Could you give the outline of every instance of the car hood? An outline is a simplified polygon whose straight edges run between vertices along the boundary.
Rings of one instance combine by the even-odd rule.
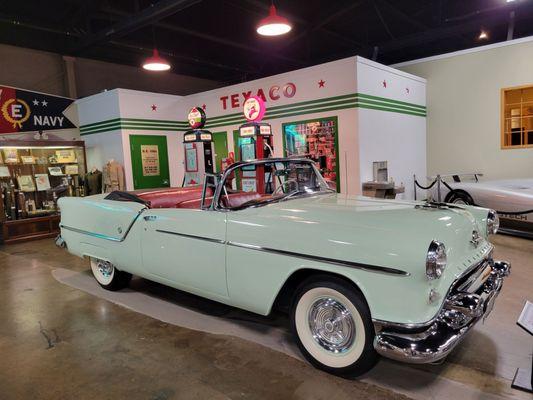
[[[349,196],[337,194],[322,194],[273,203],[266,206],[243,210],[240,219],[265,227],[270,227],[273,234],[267,237],[263,235],[254,238],[254,244],[311,254],[343,259],[373,265],[394,267],[409,273],[418,273],[425,272],[425,261],[430,241],[435,240],[443,242],[447,248],[448,264],[447,273],[451,280],[483,257],[492,246],[483,238],[484,229],[470,210],[459,208],[442,208],[414,207],[425,204],[418,202],[374,199],[361,196]],[[482,237],[478,246],[471,244],[473,230],[478,231]]]

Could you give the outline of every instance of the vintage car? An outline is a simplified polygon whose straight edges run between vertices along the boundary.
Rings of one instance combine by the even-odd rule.
[[[533,179],[522,179],[490,180],[484,181],[479,179],[483,174],[472,174],[441,175],[443,182],[440,186],[441,197],[446,203],[473,205],[493,209],[497,211],[501,221],[500,232],[533,239]],[[437,198],[437,184],[433,189],[435,198]]]
[[[208,176],[203,186],[105,194],[82,198],[60,198],[61,233],[56,242],[75,255],[89,258],[94,277],[103,288],[115,290],[125,287],[133,274],[188,292],[263,315],[268,315],[274,308],[288,311],[294,336],[303,355],[316,367],[340,376],[355,376],[372,369],[379,355],[412,363],[430,363],[442,360],[475,324],[489,314],[510,268],[509,263],[492,260],[493,247],[487,239],[498,229],[498,216],[490,210],[471,206],[387,200],[341,195],[329,188],[311,160],[274,158],[233,164],[221,175]]]

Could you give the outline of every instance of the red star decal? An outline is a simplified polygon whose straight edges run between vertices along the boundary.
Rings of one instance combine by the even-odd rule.
[[[323,88],[325,85],[325,81],[321,79],[318,83],[319,88]]]
[[[383,80],[382,84],[385,89],[387,87],[387,83],[386,80]]]
[[[152,111],[156,111],[157,109],[157,107],[154,103],[151,107]]]
[[[206,110],[206,104],[203,104],[202,107],[203,110]]]
[[[406,88],[407,95],[408,94],[410,93],[410,89],[408,88]]]

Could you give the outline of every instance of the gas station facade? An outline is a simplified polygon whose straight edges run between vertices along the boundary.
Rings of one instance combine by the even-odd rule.
[[[201,183],[206,167],[217,173],[234,161],[271,156],[299,156],[313,159],[327,181],[341,193],[361,194],[361,183],[373,179],[373,163],[387,161],[389,177],[406,187],[404,198],[412,198],[413,174],[424,176],[426,172],[426,83],[424,79],[359,57],[352,57],[320,65],[184,97],[120,89],[115,89],[75,101],[81,134],[87,145],[88,168],[101,166],[111,158],[124,164],[126,188],[130,190],[151,187],[178,186]],[[257,97],[266,107],[262,119],[271,129],[271,135],[246,135],[246,130],[240,129],[247,121],[243,113],[245,101]],[[193,109],[207,117],[202,128],[211,134],[210,140],[190,137],[192,125],[186,120]],[[144,143],[141,147],[133,145],[140,140]],[[258,139],[267,143],[257,145]]]

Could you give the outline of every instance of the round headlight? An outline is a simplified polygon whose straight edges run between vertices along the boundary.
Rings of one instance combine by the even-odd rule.
[[[490,234],[496,234],[499,228],[499,217],[496,211],[492,210],[489,210],[487,218],[487,233]]]
[[[428,249],[426,261],[426,274],[427,278],[431,280],[440,278],[445,268],[447,263],[447,259],[446,252],[444,244],[438,241],[433,240],[430,245]]]

